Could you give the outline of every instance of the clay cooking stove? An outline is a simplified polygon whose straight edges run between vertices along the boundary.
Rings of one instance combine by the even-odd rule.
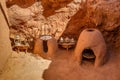
[[[106,61],[107,56],[106,58],[107,51],[106,44],[102,35],[100,31],[96,29],[90,28],[88,29],[86,29],[82,31],[79,37],[76,47],[74,52],[74,56],[75,60],[79,62],[81,64],[82,64],[82,60],[85,59],[89,59],[87,60],[94,59],[94,66],[97,67],[103,65]]]

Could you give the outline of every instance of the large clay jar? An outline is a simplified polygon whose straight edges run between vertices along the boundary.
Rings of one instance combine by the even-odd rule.
[[[91,29],[86,29],[82,31],[80,35],[75,49],[74,56],[75,60],[79,62],[80,62],[81,65],[82,61],[83,55],[82,55],[84,50],[87,49],[91,49],[93,52],[95,56],[95,61],[94,66],[96,67],[100,66],[104,64],[106,60],[106,56],[107,52],[106,44],[102,35],[100,31],[96,29],[90,28]]]

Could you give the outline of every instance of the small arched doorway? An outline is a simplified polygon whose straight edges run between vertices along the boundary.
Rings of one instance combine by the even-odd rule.
[[[47,43],[48,41],[47,40],[43,40],[43,50],[46,54],[48,51],[48,47]]]

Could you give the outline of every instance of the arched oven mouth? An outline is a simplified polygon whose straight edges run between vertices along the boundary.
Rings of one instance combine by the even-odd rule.
[[[83,50],[82,55],[82,62],[85,61],[94,62],[96,57],[94,54],[94,51],[92,49],[88,48],[87,48]]]

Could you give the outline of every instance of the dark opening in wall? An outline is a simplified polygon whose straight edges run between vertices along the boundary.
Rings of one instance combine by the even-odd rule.
[[[88,48],[89,49],[84,49],[82,53],[82,62],[87,61],[95,63],[94,62],[96,57],[95,56],[93,50]]]
[[[88,29],[87,31],[91,32],[95,31],[93,29]]]
[[[47,40],[43,40],[43,48],[44,52],[48,52]]]

